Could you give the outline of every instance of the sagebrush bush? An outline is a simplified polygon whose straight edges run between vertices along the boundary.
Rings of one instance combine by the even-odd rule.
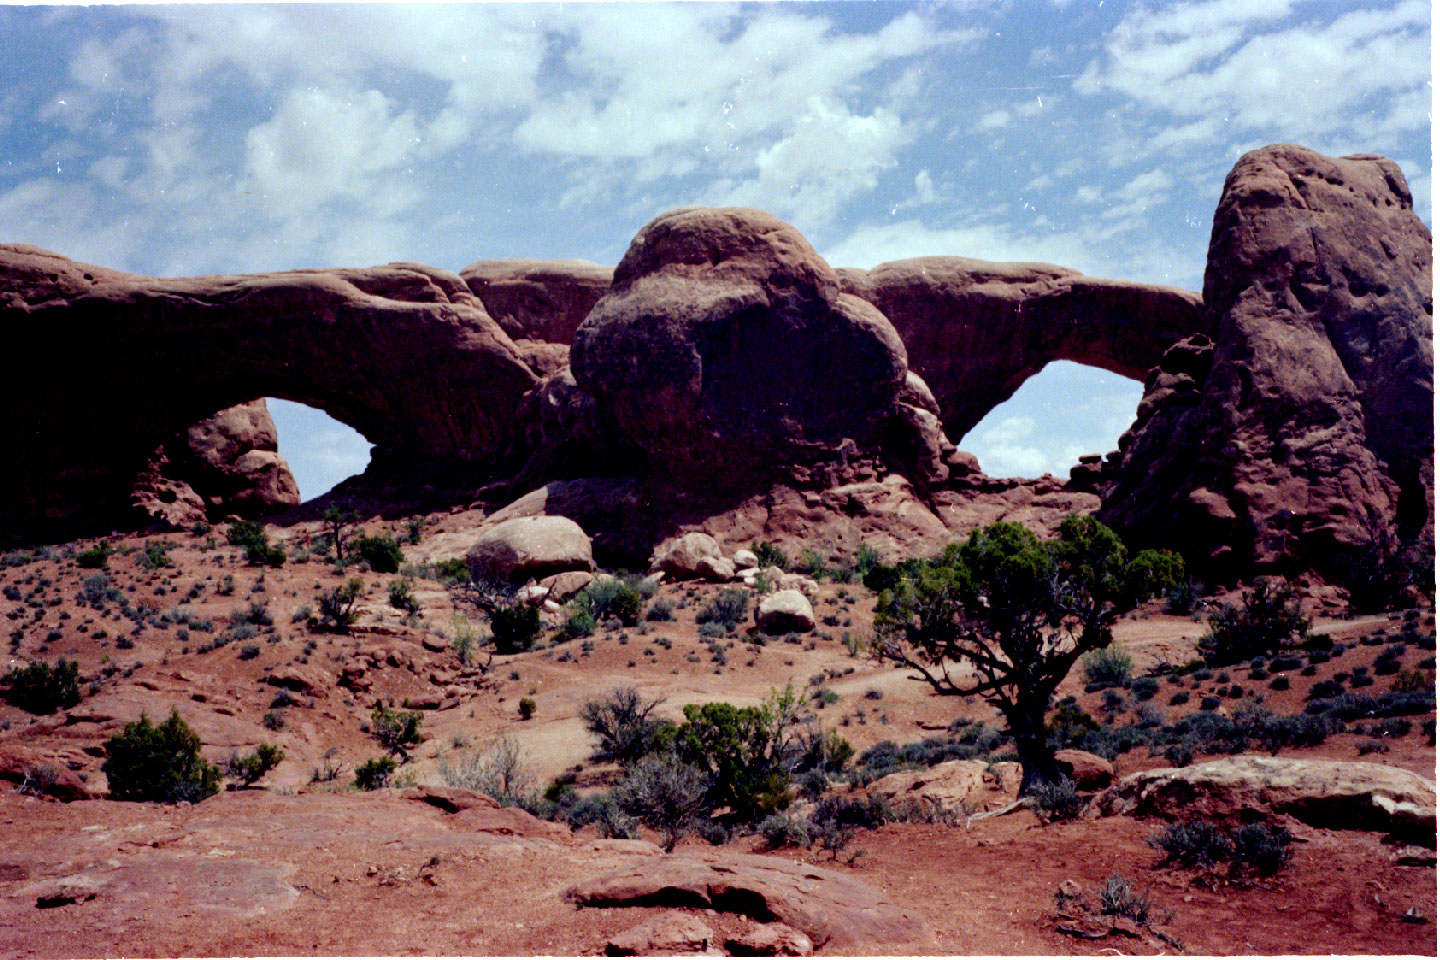
[[[534,776],[523,761],[519,745],[513,738],[506,736],[494,742],[488,750],[468,752],[457,757],[452,764],[449,759],[442,759],[440,773],[447,784],[487,794],[505,807],[515,806],[533,812],[538,812],[540,799],[536,791]]]
[[[319,603],[320,615],[319,626],[337,633],[348,633],[349,629],[356,621],[359,615],[355,608],[364,587],[363,579],[354,576],[344,584],[322,593]]]
[[[392,776],[396,768],[396,763],[390,756],[382,756],[370,760],[356,767],[354,771],[354,784],[357,789],[364,791],[371,791],[380,789],[389,785]]]
[[[238,751],[232,753],[226,765],[226,775],[238,780],[244,785],[251,786],[284,759],[285,755],[283,749],[268,743],[261,743],[254,753],[241,756]]]
[[[696,618],[697,624],[713,623],[724,627],[727,632],[735,629],[738,623],[744,620],[747,614],[749,605],[749,596],[748,591],[737,589],[725,589],[697,613]]]
[[[1084,808],[1087,799],[1079,794],[1073,781],[1062,777],[1058,782],[1043,782],[1037,785],[1032,794],[1037,808],[1043,813],[1048,820],[1068,820],[1076,818]]]
[[[391,754],[400,756],[403,761],[408,759],[408,747],[420,744],[424,740],[419,728],[424,716],[420,711],[402,711],[383,706],[376,706],[370,718],[370,734]]]
[[[1108,687],[1127,686],[1130,682],[1133,669],[1133,659],[1122,650],[1112,646],[1090,652],[1083,657],[1081,663],[1086,677],[1087,689],[1102,689]]]
[[[171,803],[186,802],[197,803],[219,791],[220,770],[200,757],[201,740],[180,717],[176,709],[158,726],[153,726],[143,711],[139,720],[127,724],[122,732],[111,737],[105,744],[107,758],[102,766],[109,783],[109,797],[114,800]]]
[[[706,777],[703,771],[668,754],[646,756],[628,769],[625,776],[614,790],[615,800],[620,809],[662,833],[664,849],[669,853],[681,838],[694,830],[701,815],[706,812],[704,804],[707,793]]]
[[[1199,642],[1199,648],[1208,663],[1215,665],[1227,665],[1274,653],[1285,645],[1304,637],[1309,625],[1308,619],[1301,614],[1296,593],[1288,583],[1259,577],[1252,589],[1243,593],[1241,606],[1223,605],[1208,621],[1209,629]]]
[[[382,535],[358,537],[352,542],[351,550],[367,563],[372,570],[378,573],[389,574],[398,573],[400,567],[404,562],[404,556],[401,547],[392,537]]]
[[[639,589],[615,577],[601,576],[594,580],[577,594],[572,603],[578,608],[586,608],[595,622],[602,623],[608,618],[614,617],[626,626],[633,626],[638,622],[644,599]]]
[[[658,748],[661,731],[668,728],[673,741],[674,725],[650,719],[650,715],[664,701],[644,699],[634,687],[622,686],[613,689],[602,698],[585,702],[580,710],[580,717],[587,730],[597,738],[596,757],[629,765]]]

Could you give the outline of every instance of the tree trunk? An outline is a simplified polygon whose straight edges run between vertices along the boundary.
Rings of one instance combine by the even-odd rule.
[[[1010,725],[1022,766],[1022,781],[1019,796],[1028,796],[1043,784],[1059,782],[1064,776],[1055,757],[1054,752],[1048,745],[1042,714],[1038,723],[1032,719],[1010,718]]]

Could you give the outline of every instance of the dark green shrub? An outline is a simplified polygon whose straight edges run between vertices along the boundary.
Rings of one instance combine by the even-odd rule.
[[[1076,818],[1084,808],[1086,799],[1077,792],[1074,782],[1067,778],[1062,777],[1059,781],[1045,782],[1038,785],[1032,794],[1035,800],[1036,808],[1049,820],[1068,820]]]
[[[809,847],[812,841],[812,823],[808,820],[792,816],[787,813],[776,813],[768,817],[759,824],[758,833],[764,838],[767,849],[778,849],[789,846],[802,847]]]
[[[1192,579],[1187,578],[1174,585],[1168,592],[1166,608],[1168,613],[1179,615],[1189,614],[1194,610],[1201,597],[1201,585]]]
[[[285,755],[283,749],[268,743],[261,743],[254,753],[242,756],[234,752],[227,762],[226,773],[246,786],[252,785],[282,761]]]
[[[404,557],[400,546],[391,536],[366,536],[357,538],[352,542],[351,550],[367,563],[372,570],[378,573],[397,573],[404,562]]]
[[[1092,691],[1109,687],[1125,686],[1130,683],[1133,666],[1133,662],[1130,656],[1114,646],[1095,650],[1083,656],[1081,663],[1087,680],[1087,689]]]
[[[1262,824],[1246,824],[1231,832],[1231,872],[1240,872],[1247,869],[1252,869],[1261,876],[1273,876],[1291,861],[1292,854],[1290,846],[1294,838],[1285,827],[1272,828]]]
[[[668,622],[674,620],[675,603],[665,598],[657,598],[650,606],[645,615],[645,620],[653,622]]]
[[[408,760],[408,747],[422,743],[423,737],[419,729],[424,715],[418,711],[401,711],[383,706],[377,706],[372,713],[370,723],[370,733],[388,752],[399,756],[404,760]]]
[[[115,800],[172,803],[184,802],[197,803],[219,791],[220,770],[200,757],[201,740],[179,716],[178,711],[172,710],[170,717],[156,728],[142,712],[140,719],[127,724],[123,732],[112,737],[104,744],[107,757],[102,767],[109,781],[109,797]]]
[[[1159,692],[1159,681],[1152,677],[1141,677],[1131,681],[1130,688],[1133,697],[1138,701],[1146,701],[1151,699]]]
[[[533,716],[537,706],[536,702],[533,698],[525,697],[520,700],[518,706],[518,711],[521,721],[529,721]]]
[[[502,654],[512,654],[531,649],[542,631],[539,609],[525,602],[499,606],[490,613],[491,630],[496,652]]]
[[[53,668],[43,662],[34,662],[25,667],[13,669],[0,677],[0,686],[5,687],[4,698],[11,704],[34,714],[50,714],[59,709],[77,706],[81,699],[77,662],[58,659]]]
[[[142,553],[137,562],[142,569],[155,569],[174,566],[173,562],[167,554],[173,545],[165,542],[151,542],[146,544]]]
[[[391,777],[396,769],[396,763],[390,756],[382,756],[368,761],[356,767],[354,773],[355,777],[354,784],[357,789],[365,791],[371,791],[383,788],[389,785]]]
[[[1146,843],[1165,854],[1165,861],[1191,867],[1208,867],[1224,861],[1230,857],[1232,848],[1230,839],[1222,829],[1211,823],[1200,821],[1182,821],[1170,825],[1163,831],[1148,838]]]
[[[1287,676],[1281,675],[1273,678],[1268,685],[1271,690],[1280,691],[1285,691],[1290,689],[1290,681]]]
[[[277,546],[272,546],[266,543],[246,545],[246,554],[247,564],[254,566],[268,566],[274,568],[282,567],[286,560],[286,555],[283,549]]]
[[[682,837],[693,831],[703,811],[707,790],[705,774],[695,766],[682,762],[672,754],[646,756],[628,769],[624,777],[614,790],[615,801],[620,809],[662,833],[664,849],[669,852]]]
[[[623,812],[609,793],[580,797],[564,812],[565,820],[573,831],[591,823],[595,825],[604,838],[633,839],[638,836],[637,821]]]
[[[1169,703],[1173,706],[1177,706],[1187,704],[1190,698],[1189,691],[1182,690],[1174,693],[1171,697]]]
[[[789,570],[789,559],[779,547],[768,542],[758,542],[752,544],[751,550],[756,555],[760,568],[772,566],[784,570]]]
[[[1244,593],[1240,607],[1226,605],[1209,618],[1209,629],[1199,642],[1199,649],[1211,665],[1227,665],[1269,654],[1305,635],[1309,621],[1300,613],[1295,592],[1286,582],[1258,578],[1253,589]]]
[[[112,551],[108,543],[100,542],[90,549],[79,553],[76,558],[77,565],[83,569],[103,569],[107,563]]]
[[[253,520],[243,520],[232,523],[229,527],[227,533],[228,542],[232,545],[244,548],[248,548],[252,546],[267,547],[268,543],[262,522]]]
[[[1212,696],[1206,696],[1201,699],[1200,708],[1203,711],[1215,711],[1220,707],[1221,701],[1218,697]]]
[[[588,731],[598,738],[596,758],[616,761],[628,766],[656,749],[663,730],[669,728],[668,735],[673,739],[674,725],[650,719],[650,715],[664,701],[643,699],[635,688],[622,686],[613,689],[600,700],[589,700],[582,705],[580,716]]]
[[[636,587],[614,577],[603,576],[595,579],[578,594],[573,602],[579,607],[586,607],[596,623],[601,623],[613,616],[626,626],[634,626],[638,621],[644,598]]]
[[[895,589],[903,579],[904,569],[900,566],[877,564],[862,576],[862,583],[868,589],[878,594],[882,592]]]
[[[592,636],[599,625],[588,607],[582,604],[570,614],[562,628],[562,633],[566,639],[577,639]]]
[[[676,748],[681,759],[702,769],[708,776],[708,810],[729,807],[735,820],[752,823],[789,806],[791,775],[784,754],[787,732],[799,708],[800,698],[788,688],[771,696],[763,706],[738,707],[727,703],[690,704],[684,707],[686,721],[676,733]]]

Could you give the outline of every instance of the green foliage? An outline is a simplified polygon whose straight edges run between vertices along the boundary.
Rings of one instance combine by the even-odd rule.
[[[761,706],[739,707],[726,703],[691,704],[684,707],[686,721],[677,731],[676,750],[681,759],[703,770],[708,775],[708,808],[729,807],[734,820],[753,822],[790,805],[791,774],[785,758],[790,732],[801,703],[800,697],[788,686],[782,691],[776,691]]]
[[[1174,585],[1167,593],[1166,611],[1172,614],[1183,615],[1191,613],[1199,603],[1201,596],[1201,585],[1193,579],[1185,578]]]
[[[113,550],[108,543],[100,542],[88,550],[80,552],[76,557],[77,565],[83,569],[104,569]]]
[[[1037,809],[1043,813],[1048,820],[1070,820],[1078,816],[1085,806],[1085,798],[1078,793],[1074,783],[1070,779],[1062,777],[1058,780],[1043,782],[1037,785],[1032,793]]]
[[[741,589],[724,589],[696,614],[696,624],[714,623],[724,628],[725,632],[733,632],[738,624],[746,618],[749,602],[749,593]]]
[[[232,545],[244,548],[254,545],[266,546],[268,542],[261,522],[253,520],[243,520],[232,523],[227,530],[227,540]]]
[[[157,541],[147,543],[137,562],[142,569],[155,569],[174,566],[173,561],[169,558],[168,553],[173,544]]]
[[[265,566],[276,568],[283,566],[286,560],[286,554],[282,548],[265,543],[257,545],[246,546],[246,556],[247,564],[254,566]]]
[[[353,540],[352,551],[365,561],[374,572],[385,574],[397,573],[404,562],[404,557],[400,546],[391,536],[363,536]]]
[[[668,622],[674,620],[674,612],[675,606],[674,602],[665,598],[656,598],[645,613],[645,620],[652,622]]]
[[[521,721],[529,721],[533,716],[537,706],[536,702],[533,698],[525,697],[520,700],[518,706],[518,711]]]
[[[357,518],[353,510],[332,504],[327,508],[322,516],[322,520],[327,530],[335,552],[334,558],[337,564],[342,563],[344,558],[346,537]]]
[[[812,549],[807,548],[802,551],[800,559],[796,565],[796,571],[817,580],[823,577],[828,572],[825,560],[820,554]]]
[[[577,610],[585,610],[596,624],[612,617],[618,619],[624,626],[634,626],[638,622],[644,598],[639,590],[633,585],[614,577],[599,576],[577,594],[572,603]]]
[[[1054,691],[1081,655],[1109,646],[1112,626],[1121,614],[1172,584],[1183,571],[1179,558],[1169,552],[1146,550],[1132,558],[1117,536],[1093,517],[1071,517],[1062,522],[1058,539],[1043,541],[1019,524],[1000,522],[975,531],[966,542],[949,545],[935,560],[913,564],[878,596],[875,618],[877,656],[916,670],[940,694],[965,696],[982,695],[1001,711],[1009,723],[1025,771],[1022,791],[1029,794],[1038,783],[1058,781],[1059,773],[1045,739],[1045,715]],[[976,672],[958,679],[950,664],[968,663]]]
[[[538,608],[526,603],[518,602],[510,605],[500,606],[490,612],[491,631],[496,652],[502,654],[518,653],[532,648],[541,631],[541,622]]]
[[[1113,647],[1109,647],[1092,651],[1083,657],[1081,664],[1084,671],[1089,692],[1110,687],[1124,687],[1130,683],[1133,669],[1133,660],[1129,655]]]
[[[261,743],[254,753],[242,756],[237,753],[232,755],[227,764],[226,773],[246,786],[252,785],[285,758],[284,749],[268,743]]]
[[[1128,879],[1118,874],[1111,874],[1098,891],[1097,897],[1102,915],[1120,916],[1133,920],[1137,923],[1144,924],[1150,919],[1153,903],[1151,894],[1136,889]]]
[[[363,580],[358,577],[352,577],[345,584],[322,593],[319,603],[322,628],[338,633],[347,633],[359,616],[355,606],[364,588]]]
[[[4,697],[9,703],[33,714],[50,714],[59,709],[77,706],[81,699],[77,663],[59,658],[53,668],[43,662],[35,662],[23,667],[12,669],[0,677],[0,685],[5,688]]]
[[[1303,638],[1310,623],[1299,611],[1299,604],[1294,590],[1286,581],[1258,578],[1252,590],[1243,593],[1241,606],[1224,605],[1208,619],[1209,628],[1198,644],[1200,651],[1210,665],[1227,665],[1271,654],[1288,644]]]
[[[372,791],[387,787],[396,769],[396,763],[390,756],[382,756],[370,760],[356,767],[354,771],[354,784],[357,789],[364,791]]]
[[[469,572],[464,558],[451,558],[435,565],[433,569],[434,578],[445,584],[456,584],[469,579]]]
[[[420,744],[423,738],[419,728],[424,716],[420,711],[402,711],[383,706],[376,706],[371,716],[370,725],[370,734],[390,753],[400,756],[403,761],[408,760],[408,747]]]
[[[197,803],[219,791],[220,771],[200,757],[201,740],[179,716],[178,711],[172,710],[171,716],[157,727],[152,725],[143,712],[139,720],[127,724],[122,733],[113,736],[104,744],[107,758],[101,768],[108,777],[110,799],[170,803],[186,802]]]
[[[879,565],[879,554],[874,548],[867,544],[862,544],[857,550],[852,559],[852,566],[856,575],[863,578]]]
[[[407,578],[392,580],[388,586],[388,602],[391,607],[403,611],[409,615],[419,614],[420,605],[413,592],[413,581]]]
[[[783,551],[777,546],[768,542],[756,542],[751,545],[751,550],[757,557],[760,568],[771,566],[784,570],[789,570],[789,559]]]
[[[587,701],[581,706],[580,717],[587,730],[597,738],[596,758],[614,760],[627,767],[660,747],[662,728],[671,727],[669,737],[673,740],[673,725],[650,719],[652,712],[662,704],[662,700],[645,700],[634,687],[622,686],[613,689],[601,699]]]
[[[1228,832],[1213,824],[1203,821],[1181,821],[1148,838],[1146,842],[1166,855],[1163,862],[1204,869],[1228,861],[1232,874],[1252,871],[1262,876],[1274,875],[1290,862],[1292,854],[1290,847],[1294,837],[1284,827],[1272,828],[1263,824],[1247,824]]]

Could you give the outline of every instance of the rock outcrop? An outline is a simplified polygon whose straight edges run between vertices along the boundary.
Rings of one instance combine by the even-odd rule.
[[[1412,772],[1385,764],[1269,757],[1243,756],[1205,762],[1182,768],[1157,768],[1128,775],[1099,798],[1102,813],[1221,820],[1289,816],[1312,826],[1340,830],[1356,829],[1384,831],[1406,842],[1420,843],[1433,848],[1436,841],[1436,795],[1434,783]]]
[[[770,478],[877,453],[885,430],[895,418],[907,373],[905,351],[891,324],[873,306],[841,292],[836,275],[792,226],[756,210],[688,208],[658,216],[640,231],[617,268],[611,288],[578,329],[571,349],[575,380],[644,452],[649,471],[686,482],[763,489]]]
[[[815,629],[815,615],[811,604],[805,594],[796,589],[780,589],[764,596],[756,606],[755,619],[757,628],[763,633],[773,635],[795,633],[807,633]]]
[[[469,550],[466,559],[470,573],[478,579],[507,581],[518,584],[572,571],[592,571],[594,566],[590,539],[577,523],[563,516],[532,516],[506,520],[484,531]]]
[[[161,443],[221,410],[260,396],[282,396],[326,411],[375,442],[372,469],[403,468],[412,477],[425,465],[430,481],[448,465],[464,466],[471,476],[495,470],[521,427],[514,413],[537,379],[519,351],[458,276],[412,263],[371,268],[171,279],[136,276],[85,264],[31,246],[0,245],[0,324],[12,357],[29,359],[16,365],[17,384],[0,413],[0,429],[12,467],[0,479],[0,529],[8,539],[63,537],[78,530],[108,529],[134,515],[128,498],[137,477]]]
[[[1433,445],[1432,247],[1429,232],[1413,211],[1409,190],[1395,163],[1369,155],[1333,159],[1297,146],[1279,145],[1242,156],[1228,177],[1214,223],[1205,280],[1205,309],[1214,322],[1214,346],[1197,337],[1171,349],[1148,377],[1136,424],[1123,436],[1100,517],[1142,544],[1183,545],[1202,574],[1232,578],[1256,572],[1316,569],[1343,576],[1346,564],[1372,562],[1375,554],[1433,541]]]
[[[277,452],[278,435],[263,398],[223,410],[166,442],[142,473],[134,493],[134,504],[151,516],[173,526],[235,518],[250,519],[300,504],[300,491],[284,459]]]
[[[1212,330],[1198,294],[1169,287],[1113,281],[1085,276],[1077,271],[1042,263],[995,263],[961,257],[932,256],[884,263],[870,270],[839,269],[840,288],[876,306],[892,323],[906,346],[910,367],[933,392],[937,410],[950,437],[961,438],[996,406],[1008,399],[1027,379],[1055,360],[1072,360],[1141,381],[1171,344],[1186,336]]]
[[[461,270],[459,275],[483,304],[488,314],[516,341],[529,340],[569,346],[579,325],[610,287],[613,269],[583,260],[550,260],[502,259],[475,262]]]

